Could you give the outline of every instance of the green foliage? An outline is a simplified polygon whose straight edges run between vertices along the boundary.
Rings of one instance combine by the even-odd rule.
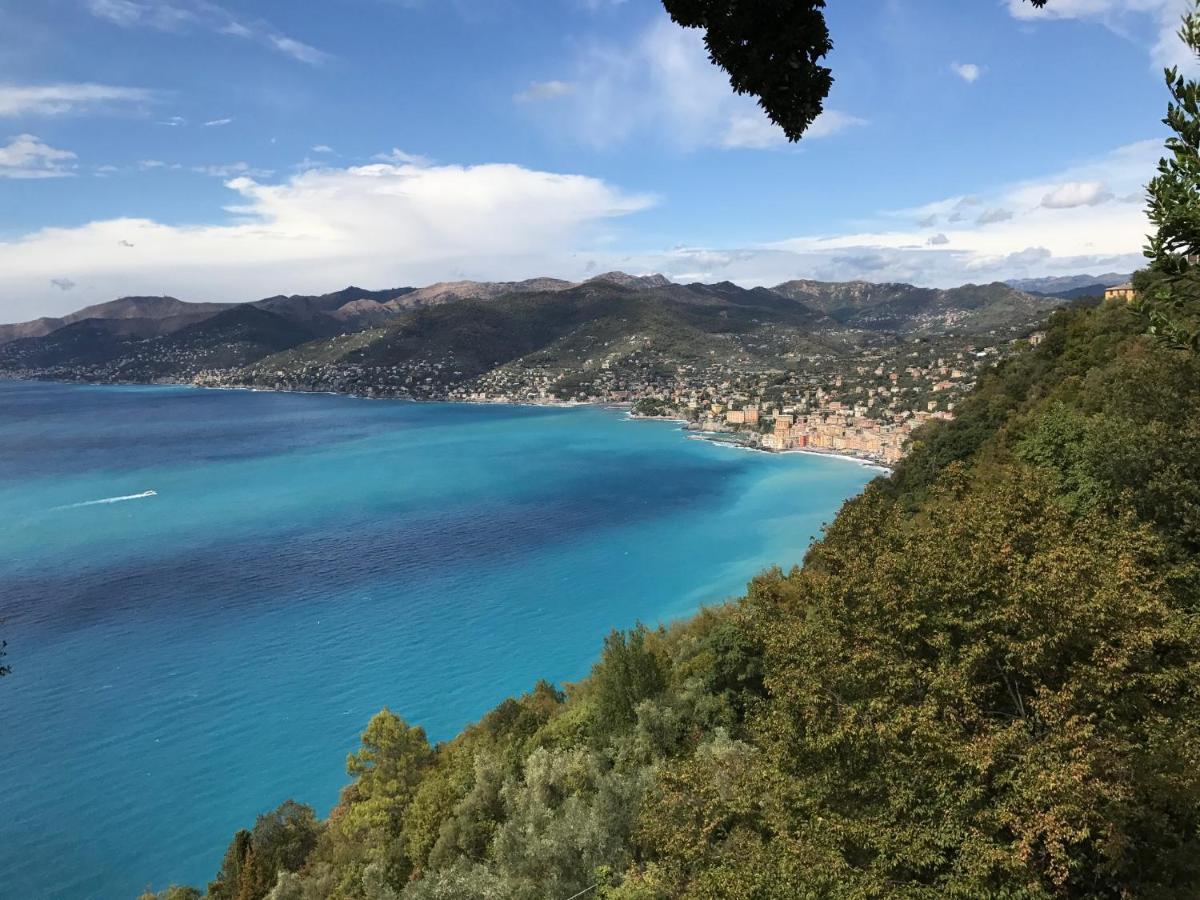
[[[171,885],[166,890],[156,893],[149,890],[142,894],[139,900],[202,900],[202,893],[193,887]]]
[[[909,519],[874,491],[844,513],[801,573],[764,600],[771,708],[760,724],[760,737],[779,779],[780,803],[769,818],[773,829],[820,860],[823,874],[870,896],[904,884],[915,894],[976,896],[1017,889],[1031,896],[1116,896],[1162,892],[1179,878],[1196,884],[1200,871],[1193,863],[1200,815],[1200,780],[1195,759],[1200,717],[1194,690],[1198,666],[1196,620],[1164,590],[1162,544],[1133,517],[1074,516],[1062,507],[1052,483],[1019,466],[982,466],[971,472],[955,467],[937,485],[918,520]]]
[[[272,812],[258,817],[253,831],[238,831],[227,850],[218,877],[208,885],[208,897],[214,900],[261,900],[270,893],[280,872],[295,872],[302,867],[316,845],[322,829],[311,808],[289,800]]]
[[[666,676],[662,660],[647,643],[648,630],[640,624],[627,634],[615,630],[605,640],[601,658],[593,670],[591,682],[595,695],[595,714],[598,738],[603,741],[631,726],[636,719],[636,711],[639,703],[660,693],[665,688]]]
[[[352,881],[362,884],[365,877],[399,890],[412,872],[412,861],[407,855],[403,833],[406,814],[423,776],[435,759],[423,729],[409,726],[400,718],[385,708],[372,719],[362,736],[362,748],[347,758],[347,772],[357,778],[347,793],[349,798],[336,822],[336,832],[331,838],[332,849],[343,851],[340,860],[343,870],[353,874]],[[361,887],[347,885],[348,896],[354,896]],[[367,877],[367,869],[373,866],[371,874]]]
[[[1200,258],[1200,81],[1186,78],[1174,66],[1164,72],[1172,99],[1164,122],[1175,133],[1165,141],[1168,156],[1159,161],[1157,176],[1148,185],[1148,215],[1157,232],[1149,238],[1145,253],[1151,261],[1150,272],[1137,281],[1139,296],[1136,307],[1146,320],[1150,331],[1171,346],[1196,352],[1200,350],[1200,273],[1195,269]],[[1200,4],[1192,2],[1179,31],[1179,38],[1200,58]]]

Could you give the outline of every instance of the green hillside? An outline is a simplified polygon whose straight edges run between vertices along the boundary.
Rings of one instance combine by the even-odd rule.
[[[305,324],[250,305],[232,306],[168,335],[145,339],[123,333],[108,320],[86,319],[64,327],[44,337],[19,339],[0,346],[0,367],[15,370],[36,370],[43,376],[105,381],[144,381],[189,378],[201,369],[241,367],[288,347],[312,341],[316,332]]]
[[[908,333],[934,333],[954,330],[961,333],[982,334],[993,330],[1034,325],[1061,302],[1056,298],[1034,296],[1004,284],[968,285],[946,290],[914,287],[906,284],[873,284],[862,281],[839,283],[798,280],[773,287],[774,292],[804,304],[845,326],[869,330]]]
[[[404,311],[382,328],[317,341],[259,361],[239,376],[248,383],[271,385],[283,378],[338,380],[350,369],[361,386],[385,386],[399,373],[431,378],[443,389],[507,367],[548,369],[557,373],[583,374],[601,365],[656,367],[669,371],[681,365],[728,363],[743,367],[778,365],[784,353],[824,352],[841,345],[821,333],[822,318],[804,306],[764,290],[750,291],[732,286],[627,287],[610,281],[595,281],[569,289],[511,294],[494,299],[464,299]]]
[[[790,282],[773,289],[746,289],[731,283],[675,285],[661,276],[635,277],[614,272],[577,285],[545,278],[513,283],[464,282],[376,291],[351,287],[331,294],[279,296],[243,305],[188,304],[169,298],[129,298],[83,310],[64,319],[7,326],[0,347],[0,371],[24,377],[101,381],[192,380],[201,372],[204,384],[241,384],[435,398],[492,372],[496,383],[515,384],[530,369],[583,385],[599,364],[627,379],[689,367],[723,366],[740,371],[787,368],[800,360],[843,355],[866,345],[918,336],[957,335],[963,344],[1007,339],[1032,329],[1060,301],[1028,295],[999,284],[940,291],[897,284]]]

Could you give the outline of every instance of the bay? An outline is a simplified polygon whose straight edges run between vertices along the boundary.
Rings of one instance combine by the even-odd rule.
[[[403,403],[317,395],[0,382],[0,613],[13,673],[0,681],[0,897],[133,898],[143,887],[208,881],[234,831],[290,796],[327,813],[346,781],[344,761],[371,715],[386,705],[440,741],[542,677],[559,683],[586,675],[608,630],[669,621],[740,594],[749,578],[767,566],[797,564],[820,527],[877,473],[850,461],[806,455],[770,456],[692,439],[670,423],[634,421],[605,409]]]

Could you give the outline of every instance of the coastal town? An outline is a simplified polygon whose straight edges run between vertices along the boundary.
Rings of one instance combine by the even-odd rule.
[[[596,404],[625,409],[634,417],[675,420],[697,436],[769,452],[797,451],[836,454],[891,468],[906,455],[914,433],[926,423],[954,419],[956,405],[976,384],[983,373],[1021,349],[1040,342],[1043,332],[1035,331],[1023,337],[881,336],[860,346],[780,358],[775,365],[734,353],[705,365],[665,355],[651,341],[634,335],[620,346],[602,346],[570,360],[527,357],[471,375],[468,362],[451,354],[419,357],[388,365],[336,361],[290,364],[277,357],[241,368],[206,367],[204,354],[191,359],[178,348],[156,355],[154,342],[139,344],[139,353],[122,358],[121,364],[77,364],[46,369],[14,371],[11,375],[84,382],[186,384],[202,387],[338,393],[376,399],[546,405]],[[356,339],[350,335],[331,338],[329,345]]]
[[[628,409],[634,417],[677,420],[696,435],[771,452],[804,451],[842,455],[889,467],[904,457],[914,432],[927,422],[953,419],[956,405],[986,371],[1021,348],[1041,342],[1041,331],[1024,338],[972,344],[946,337],[887,342],[846,355],[811,356],[788,369],[747,369],[728,361],[708,366],[678,365],[665,368],[654,354],[623,356],[620,361],[592,360],[592,366],[564,371],[554,366],[505,364],[472,379],[462,379],[453,357],[398,366],[312,365],[297,371],[232,372],[205,369],[191,383],[211,387],[256,387],[288,391],[325,391],[369,397],[458,402],[548,405],[600,404]]]
[[[865,349],[848,357],[816,357],[785,373],[776,370],[746,371],[726,364],[706,367],[679,366],[673,373],[656,372],[650,360],[625,359],[619,368],[600,364],[593,372],[565,374],[538,367],[502,367],[445,392],[441,399],[463,402],[522,403],[598,403],[628,407],[635,417],[677,420],[700,435],[766,451],[809,451],[849,456],[888,467],[903,459],[914,431],[930,421],[953,419],[957,402],[974,387],[981,374],[1018,349],[1041,342],[1042,332],[1035,332],[1026,338],[983,345],[964,345],[952,339],[920,340]],[[435,394],[436,372],[420,379],[415,387]],[[378,387],[367,390],[369,396],[380,396]]]
[[[1031,296],[1000,284],[937,291],[904,285],[789,283],[776,291],[725,284],[683,286],[651,279],[648,288],[601,279],[568,289],[381,312],[385,323],[364,328],[312,312],[307,301],[340,309],[357,288],[318,298],[282,298],[197,312],[173,298],[128,298],[98,310],[117,318],[85,318],[39,337],[14,338],[0,345],[1,377],[108,383],[165,384],[347,394],[366,398],[477,403],[596,404],[626,408],[634,417],[674,419],[699,436],[765,451],[831,452],[890,467],[900,460],[923,424],[954,418],[956,406],[987,370],[1030,341],[1059,300]],[[155,312],[166,320],[183,311],[199,320],[166,334],[131,334],[129,324]]]

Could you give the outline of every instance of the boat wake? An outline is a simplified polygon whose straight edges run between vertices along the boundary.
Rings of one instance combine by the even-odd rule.
[[[53,508],[55,511],[79,508],[100,505],[105,505],[143,499],[158,496],[156,491],[151,490],[136,494],[114,497],[82,502]]]

